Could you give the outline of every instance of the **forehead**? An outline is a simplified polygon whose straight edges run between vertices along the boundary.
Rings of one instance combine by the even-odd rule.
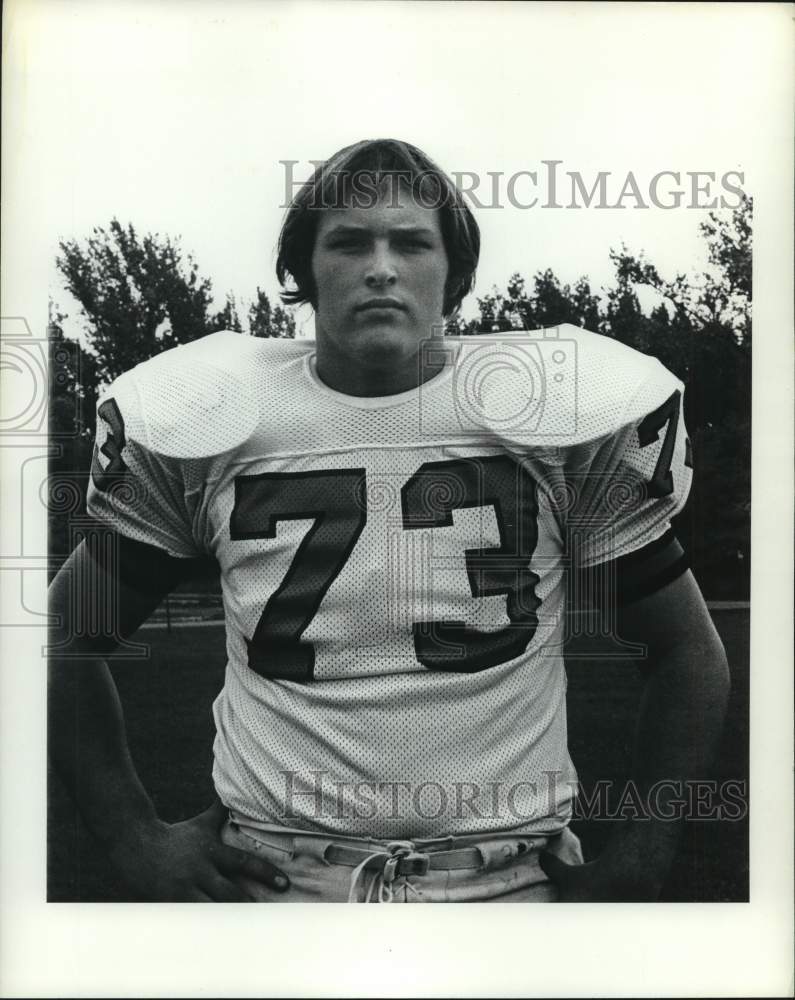
[[[359,197],[352,195],[344,206],[328,208],[322,211],[318,225],[317,236],[327,235],[337,230],[352,227],[374,232],[384,232],[407,229],[422,229],[441,235],[439,209],[422,204],[412,191],[401,185],[394,190],[381,190],[376,198],[374,191],[363,191]]]

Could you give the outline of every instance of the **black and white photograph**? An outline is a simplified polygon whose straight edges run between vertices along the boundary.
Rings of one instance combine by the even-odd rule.
[[[792,5],[780,4],[469,3],[17,0],[4,8],[2,379],[3,774],[2,995],[313,995],[785,995],[792,983]],[[363,917],[355,907],[242,910],[233,903],[383,904]],[[542,910],[480,908],[469,903],[563,904]]]

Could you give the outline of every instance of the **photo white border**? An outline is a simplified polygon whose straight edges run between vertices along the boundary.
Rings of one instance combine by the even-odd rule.
[[[457,996],[680,996],[784,995],[792,990],[793,896],[792,700],[793,350],[793,238],[792,5],[742,4],[750,39],[762,42],[738,71],[730,99],[738,99],[744,74],[763,74],[770,80],[770,100],[758,113],[767,121],[766,170],[745,180],[755,202],[751,712],[751,903],[743,904],[604,905],[517,910],[493,906],[484,914],[479,906],[347,908],[185,907],[161,904],[46,904],[45,672],[40,653],[44,633],[31,628],[0,631],[0,995],[5,996]],[[42,274],[42,298],[46,297],[47,267],[35,222],[37,176],[48,166],[25,161],[25,130],[36,126],[25,118],[25,51],[36,39],[25,35],[24,10],[41,6],[41,0],[10,0],[3,11],[2,290],[4,294],[22,268]],[[2,610],[17,600],[5,573],[0,572]],[[648,18],[667,16],[667,4],[648,4]],[[5,510],[16,483],[4,481],[0,499]],[[707,9],[733,5],[693,3],[694,22]]]

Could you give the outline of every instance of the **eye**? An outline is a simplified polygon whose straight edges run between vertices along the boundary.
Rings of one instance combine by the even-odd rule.
[[[349,235],[333,238],[328,245],[333,250],[339,250],[347,252],[357,251],[366,246],[367,240],[363,236]]]
[[[407,237],[398,241],[398,247],[409,252],[420,252],[432,249],[432,246],[427,239],[416,237]]]

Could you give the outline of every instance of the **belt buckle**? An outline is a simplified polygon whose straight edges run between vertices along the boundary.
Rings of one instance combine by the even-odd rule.
[[[425,853],[410,851],[399,858],[399,873],[402,875],[410,875],[423,876],[428,873],[430,866],[430,856]]]

